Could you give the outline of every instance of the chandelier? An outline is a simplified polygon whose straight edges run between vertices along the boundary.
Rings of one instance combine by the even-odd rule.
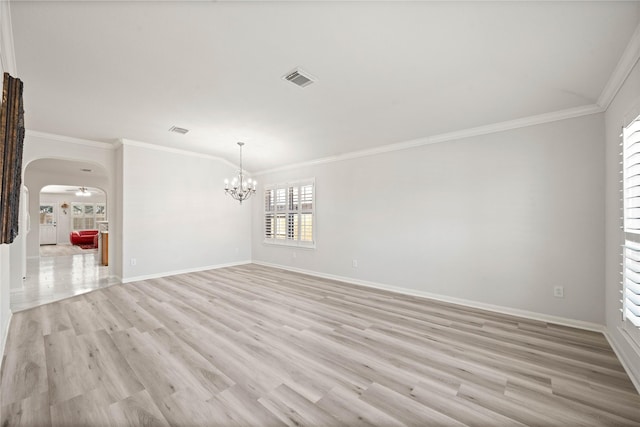
[[[240,149],[240,168],[237,176],[232,179],[230,184],[228,179],[224,179],[225,189],[225,193],[237,200],[242,204],[243,200],[250,198],[256,191],[257,181],[246,178],[243,173],[242,162],[242,148],[244,144],[243,142],[238,142]]]
[[[74,194],[77,196],[82,197],[87,197],[91,196],[91,193],[88,188],[84,187],[80,187],[78,191]]]

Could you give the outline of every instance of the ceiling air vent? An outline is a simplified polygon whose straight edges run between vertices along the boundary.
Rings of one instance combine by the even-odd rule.
[[[187,129],[175,126],[173,126],[168,130],[171,132],[172,132],[184,135],[185,134],[189,132],[189,130]]]
[[[282,77],[284,79],[293,83],[301,87],[305,87],[313,83],[316,79],[308,73],[304,72],[298,68]]]

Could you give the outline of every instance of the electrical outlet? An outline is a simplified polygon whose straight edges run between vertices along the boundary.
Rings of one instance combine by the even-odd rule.
[[[554,288],[554,297],[560,298],[564,298],[564,287],[562,286],[557,286],[555,287]]]
[[[131,258],[130,261],[131,266],[136,266],[137,262],[136,258]]]
[[[354,268],[358,268],[358,261],[354,259],[353,261],[352,259],[352,267]]]

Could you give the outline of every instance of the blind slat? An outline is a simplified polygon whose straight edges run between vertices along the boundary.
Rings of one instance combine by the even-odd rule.
[[[640,284],[632,280],[627,279],[625,282],[625,290],[624,294],[626,295],[629,292],[636,295],[640,295]]]
[[[623,228],[626,233],[635,234],[640,234],[640,116],[623,129],[622,135],[623,139],[622,144],[623,150],[622,155],[623,163],[622,167],[623,177],[622,183],[623,199]],[[640,243],[625,238],[623,254],[622,309],[623,317],[636,327],[640,327]]]

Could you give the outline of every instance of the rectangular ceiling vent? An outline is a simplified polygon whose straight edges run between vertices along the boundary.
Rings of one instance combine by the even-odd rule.
[[[175,126],[173,126],[168,130],[171,132],[172,132],[184,135],[185,134],[189,132],[189,130],[187,129]]]
[[[316,79],[308,73],[304,72],[298,68],[284,76],[282,78],[301,87],[305,87],[313,83]]]

